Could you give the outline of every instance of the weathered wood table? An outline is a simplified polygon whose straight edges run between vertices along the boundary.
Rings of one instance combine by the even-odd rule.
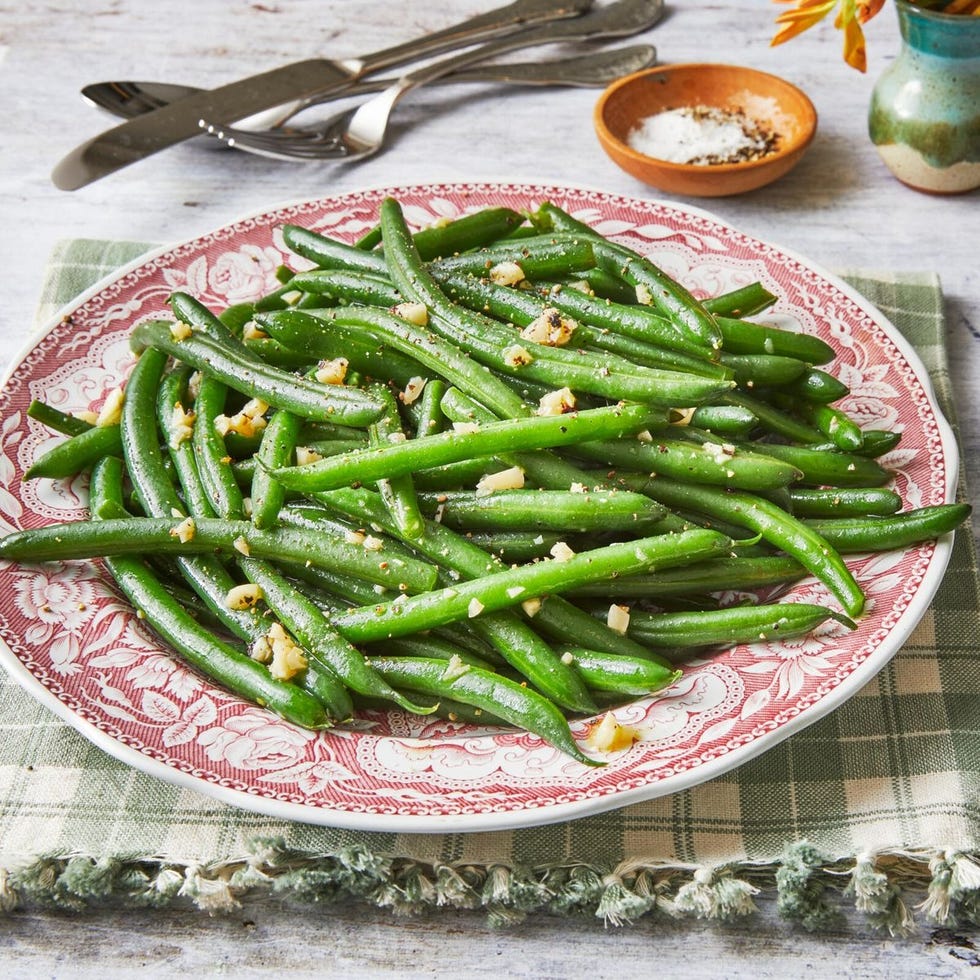
[[[6,7],[0,39],[0,73],[7,119],[0,168],[3,222],[0,255],[4,276],[0,362],[6,364],[27,340],[47,256],[58,238],[114,238],[163,243],[182,240],[278,202],[377,185],[475,179],[570,182],[635,196],[658,196],[614,168],[594,140],[591,124],[595,90],[452,87],[417,92],[398,109],[387,151],[358,165],[290,164],[214,149],[199,138],[74,194],[59,193],[49,181],[50,168],[69,148],[109,124],[77,94],[83,83],[110,78],[160,79],[209,86],[304,56],[357,54],[445,25],[482,6],[475,0],[404,4],[351,0],[298,0],[267,3],[111,0],[54,4],[28,0]],[[730,925],[649,920],[619,931],[589,919],[571,921],[536,917],[514,931],[493,931],[479,913],[447,913],[412,919],[352,904],[317,914],[267,898],[247,901],[239,914],[210,918],[193,909],[67,915],[28,909],[0,922],[0,970],[6,977],[109,977],[146,970],[158,975],[435,976],[611,977],[648,971],[687,977],[912,977],[968,975],[980,964],[977,935],[927,930],[910,940],[885,939],[856,919],[834,932],[813,937],[779,920],[770,900],[752,921]],[[648,36],[664,61],[724,61],[751,65],[782,75],[808,91],[820,114],[819,135],[794,173],[761,192],[698,204],[755,237],[776,242],[824,266],[939,271],[948,301],[949,331],[964,456],[973,488],[980,487],[980,264],[978,195],[937,198],[906,189],[884,169],[866,135],[866,112],[873,81],[897,51],[897,25],[889,9],[869,26],[869,73],[864,77],[842,64],[839,34],[826,25],[781,48],[768,47],[775,9],[769,3],[684,0]]]

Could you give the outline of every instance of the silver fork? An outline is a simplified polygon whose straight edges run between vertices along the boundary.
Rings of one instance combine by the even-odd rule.
[[[316,127],[305,130],[301,133],[273,131],[258,133],[217,125],[202,124],[208,132],[230,145],[276,159],[343,159],[349,161],[363,158],[379,150],[383,144],[392,110],[401,98],[414,89],[458,70],[509,51],[574,39],[628,36],[656,24],[663,12],[663,0],[619,0],[573,20],[554,23],[545,28],[532,29],[516,36],[497,39],[470,51],[431,64],[404,76],[366,102],[338,114]]]

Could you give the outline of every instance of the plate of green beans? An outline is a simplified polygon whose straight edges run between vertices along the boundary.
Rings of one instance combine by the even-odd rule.
[[[140,259],[77,299],[16,360],[0,392],[0,622],[3,666],[41,701],[96,744],[137,768],[244,808],[309,823],[397,831],[484,830],[568,819],[687,788],[744,762],[830,711],[866,683],[901,647],[937,590],[968,506],[955,501],[957,448],[915,351],[881,315],[839,279],[780,247],[748,237],[704,211],[569,186],[464,183],[381,188],[281,206]]]

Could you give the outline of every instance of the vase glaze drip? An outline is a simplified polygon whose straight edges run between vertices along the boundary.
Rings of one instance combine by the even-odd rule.
[[[919,190],[940,193],[961,193],[980,187],[980,16],[937,14],[902,0],[895,0],[901,34],[901,52],[874,85],[869,115],[869,134],[885,164],[899,180]]]

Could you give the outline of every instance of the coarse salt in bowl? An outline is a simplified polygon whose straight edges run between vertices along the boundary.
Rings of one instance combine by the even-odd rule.
[[[683,64],[656,67],[626,76],[608,87],[597,104],[594,117],[596,132],[605,151],[622,169],[646,183],[666,192],[692,196],[725,196],[757,189],[785,175],[801,158],[816,132],[816,112],[811,101],[801,90],[777,76],[748,68],[716,64]]]

